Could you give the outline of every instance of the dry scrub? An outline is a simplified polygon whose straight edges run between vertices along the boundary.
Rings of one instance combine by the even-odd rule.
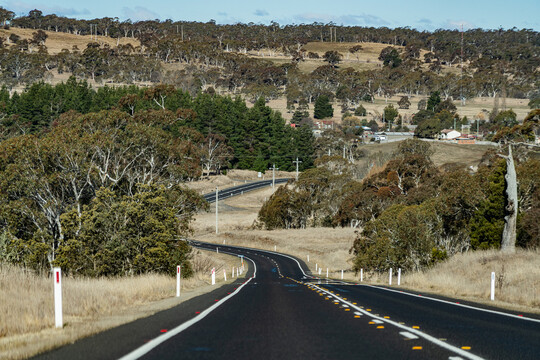
[[[530,311],[540,313],[540,254],[539,250],[533,251],[518,250],[515,254],[509,254],[494,250],[472,252],[456,255],[444,262],[426,271],[403,276],[403,286],[410,288],[455,297],[484,302],[498,306],[511,307],[515,305],[524,306]],[[496,275],[495,302],[490,302],[490,282],[492,270]]]
[[[18,359],[68,343],[75,340],[136,319],[176,305],[193,297],[215,289],[210,284],[210,269],[216,267],[218,287],[223,281],[223,269],[227,270],[229,283],[232,266],[239,266],[238,258],[232,256],[204,251],[195,250],[193,262],[195,277],[182,280],[182,293],[180,298],[176,298],[176,282],[174,277],[156,274],[121,278],[86,279],[65,277],[63,281],[64,329],[58,330],[54,329],[53,283],[51,278],[37,275],[30,271],[9,265],[0,265],[0,359]]]

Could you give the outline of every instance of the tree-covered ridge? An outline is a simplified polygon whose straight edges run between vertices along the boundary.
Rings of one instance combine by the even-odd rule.
[[[72,77],[65,83],[61,83],[54,86],[43,83],[34,83],[21,93],[14,93],[10,96],[9,91],[4,87],[0,92],[1,139],[6,139],[17,135],[45,131],[55,126],[62,115],[72,112],[87,114],[95,113],[105,110],[115,110],[119,116],[144,121],[151,119],[162,122],[162,127],[168,132],[179,138],[192,137],[197,145],[198,154],[194,162],[200,161],[206,172],[214,172],[231,167],[264,171],[274,164],[283,170],[292,170],[294,166],[292,161],[299,157],[303,162],[300,169],[309,168],[313,162],[313,137],[309,126],[289,127],[279,113],[270,109],[262,98],[255,102],[254,106],[248,108],[244,100],[238,97],[234,98],[207,93],[199,93],[195,96],[171,86],[162,85],[146,89],[133,86],[92,88],[84,81],[78,81]]]
[[[303,160],[302,167],[311,167],[314,142],[310,127],[304,126],[293,128],[287,125],[280,114],[267,107],[262,98],[250,109],[242,99],[203,93],[193,97],[186,92],[165,85],[144,89],[135,87],[101,88],[94,90],[85,82],[71,78],[68,82],[53,86],[43,83],[35,83],[19,94],[10,95],[5,88],[0,92],[1,123],[0,164],[0,260],[24,265],[39,270],[45,270],[54,265],[61,265],[67,272],[92,276],[131,274],[152,271],[169,272],[178,264],[184,264],[185,275],[189,275],[189,248],[183,240],[190,232],[189,224],[194,214],[207,205],[201,197],[183,186],[185,182],[232,167],[265,171],[272,163],[283,169],[293,169],[292,161],[298,157]]]
[[[357,237],[351,250],[355,257],[354,268],[358,270],[362,268],[380,271],[398,267],[408,270],[417,270],[453,255],[471,249],[500,248],[507,209],[505,190],[506,163],[493,151],[487,152],[477,172],[450,165],[438,168],[430,161],[431,150],[428,142],[417,140],[407,140],[400,143],[397,151],[382,169],[360,181],[352,180],[351,165],[344,158],[332,157],[320,158],[317,163],[319,167],[305,171],[297,181],[279,189],[261,208],[258,218],[261,225],[268,229],[281,228],[301,228],[309,226],[342,226],[358,228]],[[540,189],[538,181],[540,174],[540,162],[524,153],[520,153],[517,169],[519,188],[518,246],[534,248],[540,246],[540,234],[534,217],[540,209]]]
[[[3,16],[14,26],[37,29],[32,39],[7,38],[2,41],[0,55],[5,66],[1,70],[0,79],[7,84],[29,83],[50,76],[51,72],[66,72],[82,78],[123,83],[144,82],[165,82],[195,93],[210,87],[234,93],[244,93],[253,100],[263,95],[268,98],[286,95],[289,108],[312,102],[320,95],[336,96],[345,104],[354,106],[361,100],[371,100],[375,94],[388,96],[397,93],[426,95],[434,91],[440,91],[444,98],[453,98],[501,95],[522,98],[538,98],[540,35],[529,29],[490,30],[474,29],[464,32],[463,55],[463,77],[456,71],[441,71],[450,67],[459,68],[461,61],[461,37],[459,31],[443,30],[423,32],[408,28],[379,28],[345,27],[319,23],[281,26],[275,22],[268,26],[252,24],[219,25],[212,21],[207,23],[162,21],[121,22],[114,18],[77,20],[42,14],[38,9],[23,17]],[[305,50],[304,46],[311,41],[329,41],[329,26],[337,29],[336,43],[351,42],[350,54],[356,55],[363,50],[359,42],[376,42],[390,45],[378,56],[384,65],[382,69],[359,71],[338,66],[344,54],[329,50],[324,57],[329,65],[320,67],[308,74],[298,71],[298,63],[319,55]],[[61,31],[82,35],[97,34],[104,36],[137,38],[140,46],[120,45],[115,47],[92,42],[84,49],[66,49],[56,55],[49,55],[44,47],[42,30]],[[291,57],[288,63],[278,63],[248,56],[247,51],[263,50]],[[182,69],[168,70],[162,64],[175,63],[185,65]]]

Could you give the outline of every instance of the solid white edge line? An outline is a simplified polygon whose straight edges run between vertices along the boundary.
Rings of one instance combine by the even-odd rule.
[[[468,359],[475,360],[484,360],[480,357],[471,353],[442,341],[432,336],[418,330],[410,328],[406,326],[400,324],[394,321],[377,316],[358,307],[336,295],[322,288],[314,285],[319,289],[329,295],[339,299],[343,302],[358,310],[366,315],[407,331],[419,336],[432,343],[464,357]]]
[[[362,284],[362,286],[370,287],[382,290],[399,293],[399,294],[403,294],[418,298],[441,302],[452,305],[485,312],[506,316],[521,320],[526,320],[540,323],[540,320],[523,316],[520,316],[499,311],[487,309],[476,307],[469,305],[458,303],[446,300],[439,299],[427,296],[421,296],[408,292],[404,291],[400,291],[383,287],[375,286],[374,285]]]
[[[254,274],[244,283],[240,286],[232,293],[202,312],[197,316],[185,322],[173,329],[153,339],[144,345],[123,356],[118,360],[135,360],[140,358],[164,342],[177,335],[191,326],[203,319],[209,314],[235,295],[246,285],[253,279],[256,277],[257,268],[255,262],[251,259],[244,256],[244,257],[252,262],[254,266]]]
[[[458,304],[454,302],[439,299],[426,296],[420,296],[408,292],[395,290],[377,286],[366,284],[349,283],[347,282],[341,281],[342,285],[364,286],[394,292],[424,299],[446,303],[451,305],[458,306],[475,310],[482,311],[505,316],[511,317],[516,319],[525,320],[536,322],[540,323],[540,320],[523,316],[519,316],[499,311],[480,308],[469,305],[462,304]],[[254,250],[269,253],[276,255],[282,256],[293,260],[297,263],[304,276],[309,277],[313,279],[319,279],[318,277],[309,275],[305,273],[297,259],[288,255],[276,252],[259,249],[243,247],[231,245],[226,245],[233,248],[246,249]]]

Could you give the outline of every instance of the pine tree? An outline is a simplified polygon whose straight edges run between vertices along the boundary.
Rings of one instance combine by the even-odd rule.
[[[334,116],[333,115],[333,108],[329,101],[329,100],[328,96],[324,95],[320,95],[317,99],[315,103],[314,112],[314,117],[317,119],[322,119],[326,118]]]

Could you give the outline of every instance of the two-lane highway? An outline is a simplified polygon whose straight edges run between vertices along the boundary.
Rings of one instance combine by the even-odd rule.
[[[218,193],[219,200],[225,199],[233,196],[242,195],[243,193],[255,190],[262,188],[266,186],[271,186],[273,181],[272,179],[269,180],[255,181],[219,190],[219,195]],[[210,203],[216,202],[216,192],[212,192],[202,196]],[[279,178],[274,181],[275,185],[285,183],[291,179],[285,178]]]
[[[194,358],[211,359],[249,358],[262,359],[453,359],[537,359],[540,352],[540,320],[492,312],[383,288],[318,279],[306,271],[305,263],[289,256],[266,251],[193,242],[194,246],[243,256],[249,265],[248,278],[186,302],[177,307],[111,330],[41,356],[42,359],[190,359]]]

